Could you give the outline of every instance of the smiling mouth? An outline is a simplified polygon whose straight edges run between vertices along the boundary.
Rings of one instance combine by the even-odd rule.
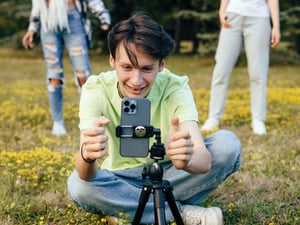
[[[127,87],[130,91],[131,92],[134,94],[139,94],[145,90],[146,86],[139,88],[134,88],[130,86],[127,85]]]

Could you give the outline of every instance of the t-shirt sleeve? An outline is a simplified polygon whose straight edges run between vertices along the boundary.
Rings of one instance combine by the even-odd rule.
[[[79,107],[79,113],[80,121],[79,126],[80,130],[90,128],[94,125],[95,120],[101,116],[101,111],[100,106],[101,108],[101,102],[103,102],[103,94],[101,91],[101,89],[97,88],[97,79],[95,75],[95,77],[91,76],[83,87],[81,93]]]
[[[181,87],[169,95],[168,104],[168,106],[167,106],[174,115],[169,115],[172,116],[178,116],[180,122],[191,120],[198,122],[198,113],[196,107],[196,106],[192,92],[188,84],[188,80],[186,77],[185,80]]]

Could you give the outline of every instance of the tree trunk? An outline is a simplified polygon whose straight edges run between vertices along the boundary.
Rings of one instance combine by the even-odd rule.
[[[175,36],[174,38],[176,45],[175,52],[178,53],[180,52],[180,44],[181,36],[180,38],[181,30],[181,20],[182,20],[180,16],[179,15],[176,19],[175,33],[174,36]],[[177,5],[178,11],[176,12],[180,12],[180,10],[181,10],[183,6],[183,1],[185,0],[177,0]]]

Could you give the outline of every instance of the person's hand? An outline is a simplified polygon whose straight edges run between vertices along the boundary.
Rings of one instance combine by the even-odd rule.
[[[32,31],[28,31],[24,36],[22,40],[22,46],[23,44],[24,48],[28,49],[29,48],[33,48],[34,46],[33,40],[34,34],[34,32]]]
[[[273,28],[271,32],[271,47],[274,48],[279,44],[281,38],[280,36],[280,32],[279,28]]]
[[[107,31],[109,28],[110,27],[109,24],[101,24],[100,27],[102,30]]]
[[[169,135],[167,145],[166,155],[169,157],[173,164],[175,168],[179,169],[183,169],[187,168],[192,157],[194,152],[194,145],[191,139],[191,137],[188,131],[186,130],[180,130],[179,127],[179,120],[177,117],[173,117],[171,121],[172,125]]]
[[[225,28],[229,28],[231,27],[230,22],[229,24],[227,20],[227,16],[226,12],[219,12],[219,17],[221,26]]]
[[[106,125],[110,122],[107,118],[102,116],[96,120],[93,128],[87,129],[81,132],[82,156],[87,160],[92,161],[101,158],[105,157],[108,153],[107,147],[108,137],[105,132],[104,124],[105,125]]]

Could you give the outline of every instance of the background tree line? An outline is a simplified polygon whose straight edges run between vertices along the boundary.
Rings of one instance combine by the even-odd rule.
[[[177,50],[179,50],[181,42],[186,39],[193,42],[191,53],[198,53],[200,46],[204,54],[209,54],[215,50],[218,36],[219,28],[218,9],[220,1],[202,0],[151,0],[103,0],[111,13],[113,25],[120,20],[126,18],[134,11],[144,10],[151,13],[156,20],[163,24],[165,29],[173,36],[177,44]],[[27,29],[29,16],[31,8],[31,0],[1,0],[0,5],[0,47],[10,47],[22,49],[21,40]],[[280,1],[282,40],[288,43],[287,50],[300,54],[300,0],[285,0]],[[93,28],[93,38],[94,48],[105,50],[106,46],[105,41],[106,33],[97,28],[100,23],[92,16]]]

